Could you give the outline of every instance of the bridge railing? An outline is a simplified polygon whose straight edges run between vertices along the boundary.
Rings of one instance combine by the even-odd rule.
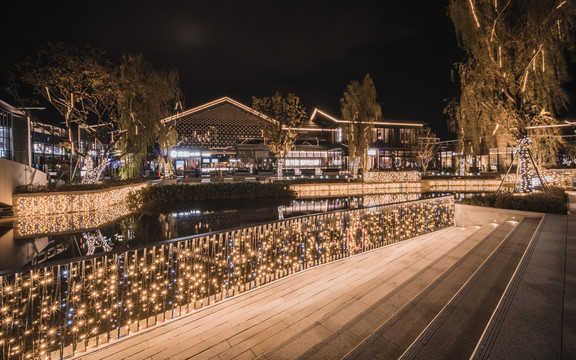
[[[50,265],[36,266],[23,271],[0,273],[0,354],[2,359],[62,358],[179,316],[302,270],[454,225],[454,201],[452,197],[442,197],[401,203],[323,213],[167,241],[148,246],[66,261]]]

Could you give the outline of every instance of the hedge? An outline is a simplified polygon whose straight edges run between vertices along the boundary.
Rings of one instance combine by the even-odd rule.
[[[550,196],[545,195],[544,193],[518,194],[503,193],[498,195],[494,194],[484,195],[486,196],[477,195],[470,198],[465,198],[462,202],[463,204],[516,210],[563,214],[567,214],[566,195],[562,188],[554,187],[550,187]]]
[[[210,200],[242,199],[265,198],[282,198],[295,197],[295,192],[290,189],[288,183],[283,182],[263,183],[240,182],[236,183],[210,183],[193,185],[185,184],[159,185],[146,187],[131,194],[128,198],[128,204],[132,210],[141,209],[148,209],[167,204],[172,204]]]
[[[50,186],[39,186],[35,187],[21,186],[16,189],[16,194],[31,193],[65,192],[82,191],[97,190],[123,186],[138,183],[143,183],[151,178],[136,178],[138,179],[118,180],[108,180],[102,181],[92,184],[80,184],[68,183],[56,187]]]

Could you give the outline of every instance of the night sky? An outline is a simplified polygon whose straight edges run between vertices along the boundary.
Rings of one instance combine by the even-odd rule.
[[[170,66],[178,69],[185,98],[185,107],[190,108],[223,96],[228,96],[251,106],[251,96],[267,96],[277,91],[292,92],[301,97],[310,113],[315,106],[339,117],[339,101],[346,85],[353,80],[361,80],[367,72],[374,80],[385,117],[426,121],[444,138],[453,137],[445,130],[444,100],[458,94],[458,86],[451,81],[451,66],[464,58],[464,53],[458,48],[452,25],[446,13],[447,1],[266,1],[181,1],[128,2],[129,1],[77,1],[69,3],[50,1],[11,1],[5,10],[0,25],[3,41],[1,57],[5,63],[13,63],[35,53],[35,49],[49,41],[82,46],[86,44],[105,48],[111,58],[118,60],[123,52],[140,52],[156,66]]]

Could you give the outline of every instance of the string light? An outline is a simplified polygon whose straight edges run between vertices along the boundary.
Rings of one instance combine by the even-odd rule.
[[[365,175],[365,181],[370,182],[395,182],[418,181],[421,179],[420,173],[416,171],[387,171],[383,172],[367,172]]]
[[[296,192],[298,198],[334,197],[351,196],[357,196],[365,194],[392,193],[415,193],[420,192],[420,183],[416,182],[393,182],[389,183],[338,183],[316,184],[294,184],[289,187]]]
[[[129,194],[148,185],[140,183],[141,184],[130,185],[109,189],[55,193],[48,193],[18,194],[13,197],[13,207],[14,215],[20,217],[58,214],[67,213],[97,211],[124,202]]]
[[[521,138],[518,143],[518,157],[519,161],[518,170],[519,184],[515,187],[517,192],[522,193],[530,193],[534,191],[534,187],[532,183],[532,179],[531,172],[535,172],[532,165],[529,152],[529,148],[531,144],[531,140],[527,137]]]
[[[93,184],[97,182],[107,166],[109,165],[109,161],[105,160],[101,160],[101,162],[95,169],[92,157],[88,156],[85,161],[86,163],[86,170],[85,174],[82,178],[82,184]]]
[[[109,340],[113,336],[138,331],[172,317],[178,316],[304,269],[448,227],[454,225],[454,201],[452,197],[438,198],[318,214],[283,220],[261,225],[219,232],[141,248],[114,252],[91,258],[72,261],[58,265],[39,267],[0,276],[0,358],[7,359],[63,357]],[[94,245],[107,241],[100,235],[93,232]]]
[[[572,187],[572,179],[576,177],[576,169],[545,169],[547,170],[542,170],[542,174],[545,179],[549,185],[564,187]],[[514,174],[509,174],[507,178],[511,183],[516,183],[520,181],[519,177]],[[532,174],[532,180],[533,185],[539,185],[540,183],[539,179]],[[501,176],[504,177],[504,175]]]
[[[14,223],[15,234],[17,238],[36,236],[47,234],[55,234],[67,232],[74,232],[99,228],[117,219],[130,214],[130,211],[126,203],[122,202],[113,206],[95,211],[38,216],[27,216],[17,218]]]
[[[427,183],[431,192],[496,192],[502,180],[494,179],[472,180],[456,179],[448,179],[444,180],[428,180]]]

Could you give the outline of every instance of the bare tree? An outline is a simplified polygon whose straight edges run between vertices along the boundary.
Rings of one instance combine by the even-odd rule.
[[[381,108],[377,101],[376,89],[368,73],[364,78],[361,83],[354,81],[347,86],[341,99],[341,110],[343,120],[348,122],[345,128],[349,157],[349,167],[352,171],[353,176],[356,176],[359,172],[363,172],[366,165],[366,152],[372,141],[372,136],[371,132],[374,123],[381,115]]]
[[[72,182],[79,158],[89,159],[89,143],[106,131],[110,123],[110,109],[114,108],[115,78],[111,63],[105,58],[103,50],[96,48],[80,49],[60,43],[56,44],[50,44],[38,50],[36,57],[18,65],[23,81],[31,85],[35,91],[49,101],[64,118],[63,122],[67,133],[67,139],[61,143],[70,153],[70,179]],[[81,139],[74,137],[79,128],[83,129],[87,135],[87,143],[85,147],[80,146]]]
[[[306,117],[306,110],[297,96],[291,93],[284,97],[277,91],[275,95],[261,98],[252,97],[252,108],[267,116],[270,120],[263,123],[263,133],[264,139],[270,150],[275,155],[277,162],[277,169],[278,179],[282,179],[282,173],[284,158],[292,148],[296,139],[297,133],[303,122]]]
[[[423,127],[417,130],[417,142],[415,148],[417,160],[423,172],[426,172],[431,161],[435,158],[438,147],[438,139],[435,133],[428,127]]]
[[[139,176],[142,165],[146,159],[149,148],[157,143],[166,150],[173,141],[175,131],[161,123],[161,119],[171,115],[180,99],[177,70],[168,69],[156,69],[140,55],[125,55],[120,66],[114,66],[104,55],[104,51],[96,48],[80,49],[60,43],[55,45],[50,44],[39,50],[35,58],[20,65],[23,81],[32,85],[36,92],[48,100],[64,118],[64,123],[67,133],[67,138],[62,144],[71,153],[70,180],[74,177],[74,170],[78,163],[79,158],[83,158],[86,168],[86,174],[82,180],[84,183],[97,181],[107,164],[111,150],[119,150],[118,156],[124,160],[122,175],[124,178]],[[101,138],[106,138],[99,142],[105,155],[98,166],[94,164],[89,144],[97,142]],[[80,148],[81,139],[75,137],[79,127],[86,135],[86,146]]]

